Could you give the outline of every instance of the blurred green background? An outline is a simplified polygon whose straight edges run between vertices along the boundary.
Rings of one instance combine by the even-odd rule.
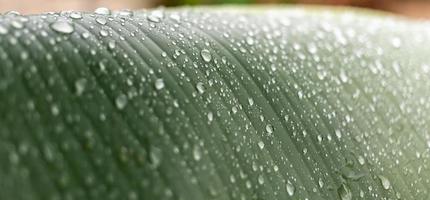
[[[430,0],[12,0],[0,0],[0,12],[4,13],[11,10],[15,10],[24,14],[38,13],[52,11],[72,10],[83,11],[91,11],[98,7],[107,7],[113,9],[135,9],[150,8],[162,6],[201,5],[234,4],[315,4],[324,5],[361,7],[382,10],[397,13],[408,16],[420,18],[430,18]]]

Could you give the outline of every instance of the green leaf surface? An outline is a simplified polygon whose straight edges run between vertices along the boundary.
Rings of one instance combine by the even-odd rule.
[[[101,9],[94,13],[65,12],[26,16],[10,13],[0,16],[0,199],[67,199],[180,199],[184,200],[217,199],[269,200],[280,199],[428,199],[430,195],[429,149],[430,145],[430,27],[428,23],[349,9],[331,11],[327,8],[309,9],[298,7],[261,9],[254,7],[187,8],[130,12],[111,12]]]

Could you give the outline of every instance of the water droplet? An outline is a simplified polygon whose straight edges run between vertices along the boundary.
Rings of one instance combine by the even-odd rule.
[[[54,104],[54,105],[51,106],[51,113],[55,116],[57,116],[60,112],[59,107],[58,106]]]
[[[318,181],[319,186],[321,189],[324,185],[324,183],[322,179],[320,178]]]
[[[151,147],[150,150],[149,156],[152,169],[153,168],[157,168],[161,164],[162,160],[162,153],[161,149],[160,149],[156,147]]]
[[[274,129],[272,125],[271,124],[267,124],[265,128],[267,133],[269,134],[269,135],[273,133]]]
[[[130,10],[127,9],[119,11],[119,16],[122,17],[129,17],[133,16],[133,12]]]
[[[161,10],[156,10],[154,11],[153,11],[147,15],[147,19],[152,22],[157,23],[161,22],[161,21],[164,17],[164,12]]]
[[[54,31],[65,34],[69,34],[73,33],[74,29],[74,26],[70,23],[66,21],[60,21],[62,20],[58,21],[57,21],[51,24],[51,27]]]
[[[155,82],[155,89],[160,90],[164,88],[165,87],[164,80],[162,79],[157,79]]]
[[[15,20],[11,22],[11,24],[14,28],[19,29],[21,29],[25,26],[20,22]]]
[[[400,38],[396,37],[394,37],[393,39],[392,37],[391,44],[394,46],[392,47],[399,48],[401,47],[401,42]]]
[[[2,25],[0,25],[0,34],[3,35],[8,33],[8,29]]]
[[[260,185],[264,184],[264,177],[260,174],[258,177],[258,182]]]
[[[293,196],[295,192],[295,187],[289,180],[286,185],[286,189],[289,196]]]
[[[100,32],[99,32],[101,36],[105,37],[109,35],[108,31],[104,30],[100,30]]]
[[[262,149],[263,149],[265,145],[264,142],[260,141],[258,143],[259,148]]]
[[[116,107],[121,110],[124,109],[128,102],[128,99],[126,95],[124,94],[120,94],[120,96],[119,94],[115,100]]]
[[[359,155],[361,156],[358,156],[358,161],[360,165],[364,165],[365,164],[365,160],[363,156]]]
[[[79,79],[75,82],[75,87],[76,93],[78,96],[82,95],[82,94],[84,91],[86,86],[87,80],[83,78]]]
[[[340,130],[336,129],[335,132],[336,137],[340,139],[342,137],[341,132]]]
[[[389,188],[390,190],[391,185],[390,181],[384,176],[380,175],[378,176],[384,189],[388,190]]]
[[[195,147],[194,145],[193,152],[193,156],[196,161],[199,161],[201,158],[201,152],[200,147],[196,145]]]
[[[253,106],[254,104],[254,100],[252,98],[248,98],[248,102],[250,106]]]
[[[70,18],[75,19],[81,19],[82,18],[82,14],[79,12],[73,12],[70,14]]]
[[[107,22],[106,18],[102,17],[97,17],[95,20],[98,24],[103,25],[105,25]]]
[[[207,115],[208,121],[211,122],[213,121],[213,113],[212,112],[208,112]]]
[[[205,90],[204,85],[202,82],[198,82],[196,85],[196,87],[197,91],[201,94],[203,94]]]
[[[346,185],[345,184],[341,184],[341,185],[337,190],[337,192],[341,200],[352,200],[352,194],[350,188]]]
[[[93,11],[97,14],[103,15],[107,15],[111,14],[111,13],[110,9],[104,7],[100,7],[94,10],[96,11]]]
[[[206,49],[203,49],[201,52],[201,56],[205,62],[210,62],[212,58],[210,51]]]
[[[251,37],[247,37],[246,39],[246,43],[249,45],[253,45],[254,43],[254,39]]]

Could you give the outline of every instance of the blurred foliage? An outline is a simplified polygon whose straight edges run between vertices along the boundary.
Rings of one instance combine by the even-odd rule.
[[[293,3],[296,1],[292,0],[271,0],[273,1],[267,0],[166,0],[165,2],[166,4],[171,6],[180,5],[192,5],[211,4],[245,4],[264,3]]]

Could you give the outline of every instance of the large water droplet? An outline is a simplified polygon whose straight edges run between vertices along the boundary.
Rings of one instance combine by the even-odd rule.
[[[157,79],[155,82],[155,88],[158,90],[160,90],[164,88],[165,87],[164,80],[162,79]]]
[[[161,21],[164,17],[164,12],[161,10],[155,10],[153,11],[147,15],[147,19],[152,22],[157,23],[161,22]]]
[[[124,94],[120,94],[120,96],[119,94],[115,100],[116,107],[121,110],[124,109],[127,104],[128,100],[127,96]]]
[[[350,189],[346,184],[342,184],[337,190],[337,192],[341,200],[352,200],[352,193]]]
[[[66,21],[60,20],[61,21],[57,21],[51,24],[51,27],[54,31],[65,34],[70,34],[74,32],[74,27],[71,23]]]
[[[287,181],[286,188],[287,192],[289,196],[293,196],[295,192],[295,186],[289,181]]]
[[[205,62],[210,62],[212,58],[210,51],[206,49],[203,49],[201,52],[201,56]]]

